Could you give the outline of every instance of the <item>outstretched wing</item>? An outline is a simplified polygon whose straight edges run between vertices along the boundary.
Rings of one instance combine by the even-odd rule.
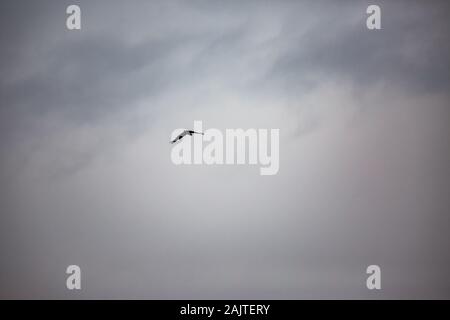
[[[184,131],[175,138],[175,139],[171,141],[172,144],[178,141],[179,140],[181,140],[187,133],[188,135],[188,131],[186,130]]]
[[[205,133],[200,132],[192,131],[194,130],[189,130],[189,132],[191,135],[194,134],[199,134],[203,135]]]

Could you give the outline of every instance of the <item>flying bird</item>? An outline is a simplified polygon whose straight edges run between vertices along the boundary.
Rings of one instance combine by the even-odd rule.
[[[184,136],[188,135],[192,136],[194,134],[199,134],[203,135],[205,134],[201,132],[197,132],[192,130],[185,130],[173,140],[169,142],[173,144],[179,140],[181,140]]]

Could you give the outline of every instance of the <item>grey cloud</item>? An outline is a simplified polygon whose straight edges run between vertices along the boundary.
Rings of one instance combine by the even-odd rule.
[[[404,89],[419,90],[426,92],[444,92],[448,89],[450,64],[448,58],[450,51],[447,17],[449,10],[448,4],[444,2],[439,6],[423,6],[417,2],[386,2],[381,3],[383,22],[381,31],[374,33],[365,28],[365,15],[354,16],[358,13],[364,12],[369,2],[343,6],[336,5],[333,11],[328,12],[311,27],[310,33],[305,36],[295,37],[291,47],[279,57],[272,69],[272,76],[295,88],[306,85],[313,86],[324,79],[342,79],[362,85],[386,84],[399,85]],[[295,33],[291,25],[285,32]]]

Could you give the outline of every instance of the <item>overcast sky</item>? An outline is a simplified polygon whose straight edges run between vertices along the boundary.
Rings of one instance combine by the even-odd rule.
[[[14,1],[0,1],[0,298],[128,298],[171,299],[430,298],[450,298],[449,266],[450,262],[450,99],[450,5],[445,1],[168,1]],[[280,169],[276,176],[260,176],[258,165],[175,166],[171,161],[170,135],[175,128],[192,128],[194,120],[203,120],[203,128],[280,128]],[[82,291],[67,291],[65,268],[74,263],[82,269]],[[81,31],[66,30],[66,6],[76,3],[81,6]],[[372,264],[381,266],[382,290],[369,291],[366,287],[366,267]],[[366,29],[367,5],[380,4],[382,30]]]

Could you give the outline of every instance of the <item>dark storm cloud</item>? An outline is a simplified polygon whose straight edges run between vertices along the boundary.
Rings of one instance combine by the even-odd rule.
[[[4,25],[2,38],[7,44],[2,61],[2,74],[7,75],[26,58],[28,64],[40,66],[34,73],[28,74],[16,81],[4,83],[1,88],[3,119],[14,119],[16,113],[41,113],[68,110],[72,117],[86,121],[96,119],[104,113],[111,113],[140,98],[159,94],[190,79],[194,73],[207,77],[214,65],[221,65],[225,59],[237,61],[246,48],[241,43],[246,40],[246,28],[259,11],[279,7],[275,4],[267,3],[261,7],[252,1],[243,6],[250,11],[243,14],[242,22],[222,33],[208,32],[207,25],[195,33],[186,32],[153,39],[149,39],[134,45],[127,42],[127,34],[111,26],[109,31],[93,35],[64,33],[55,27],[62,22],[62,18],[55,18],[57,9],[65,9],[62,4],[56,6],[51,2],[45,2],[41,5],[20,3],[13,5],[3,4]],[[281,32],[268,44],[281,45],[282,49],[277,52],[273,61],[266,66],[268,71],[247,85],[257,89],[258,85],[268,90],[276,80],[291,87],[292,92],[301,87],[311,89],[324,79],[347,79],[361,85],[379,82],[401,84],[408,88],[445,91],[448,87],[450,66],[447,58],[450,54],[449,37],[446,31],[448,5],[422,7],[416,2],[395,4],[387,2],[383,4],[383,30],[375,34],[365,28],[365,15],[354,16],[365,10],[366,4],[331,5],[320,3],[307,6],[303,3],[288,3],[281,6]],[[170,54],[178,51],[181,55],[193,43],[199,44],[202,48],[184,69],[170,67],[175,63]],[[162,6],[159,17],[151,17],[163,26],[161,31],[170,30],[171,21],[179,16],[176,7]],[[213,2],[204,5],[198,3],[193,7],[200,12],[211,10],[215,11],[222,7],[221,3]],[[306,10],[318,15],[311,24],[304,23],[296,16]],[[35,33],[42,36],[47,23],[58,31],[43,39],[32,34],[31,27],[38,29]],[[238,4],[234,3],[225,6],[228,12],[236,9]],[[309,34],[303,35],[298,25],[307,27]],[[5,120],[4,126],[11,130],[12,123]],[[112,17],[118,17],[118,12],[111,12]],[[25,57],[20,48],[29,52]],[[134,19],[130,16],[123,18],[127,21]],[[10,19],[16,15],[23,19]],[[44,22],[50,17],[51,24]],[[190,6],[181,3],[181,8]]]
[[[20,2],[4,6],[2,23],[4,24],[2,40],[6,43],[1,66],[2,84],[0,91],[2,99],[2,129],[5,137],[23,130],[28,130],[29,122],[24,121],[35,116],[55,112],[63,114],[67,121],[78,123],[91,122],[95,123],[116,112],[132,108],[133,103],[143,98],[164,95],[173,88],[182,86],[196,75],[200,77],[208,73],[208,68],[223,48],[233,48],[233,43],[239,36],[239,27],[215,31],[207,28],[210,23],[193,30],[178,28],[172,21],[187,19],[193,19],[204,9],[200,8],[186,17],[176,6],[166,5],[153,5],[161,12],[160,16],[150,13],[151,25],[159,25],[161,34],[147,38],[137,43],[130,43],[129,36],[142,31],[140,24],[133,26],[134,15],[123,16],[119,10],[105,11],[101,21],[97,18],[104,8],[99,3],[83,5],[83,24],[87,30],[75,34],[63,29],[65,14],[62,18],[60,12],[66,9],[64,5],[47,1],[39,5]],[[186,63],[179,63],[179,57],[185,55],[191,46],[199,46],[198,55]],[[132,26],[129,31],[115,27],[116,19],[123,19]],[[102,29],[105,20],[110,23],[106,31]],[[101,31],[89,31],[97,25]],[[136,8],[138,1],[129,8]],[[22,19],[12,19],[15,15]]]
[[[367,2],[333,1],[81,1],[82,31],[65,30],[65,7],[72,2],[46,1],[3,1],[0,5],[0,125],[2,152],[0,159],[1,238],[0,297],[39,298],[362,298],[450,297],[449,285],[445,277],[448,263],[449,151],[448,140],[449,38],[448,6],[447,2],[382,1],[382,31],[368,31],[365,26]],[[280,128],[280,174],[264,180],[249,166],[234,167],[174,166],[170,161],[169,134],[176,128],[190,125],[199,118],[207,128],[263,127]],[[66,265],[79,263],[83,272],[83,290],[77,297],[64,288]],[[384,280],[381,294],[365,290],[365,266],[380,263]]]
[[[25,80],[3,87],[6,107],[14,108],[21,105],[27,112],[38,113],[68,110],[76,117],[82,117],[85,122],[104,113],[112,112],[118,108],[123,108],[143,95],[155,95],[164,90],[167,84],[167,63],[166,55],[167,51],[175,50],[177,40],[161,41],[155,41],[131,48],[122,42],[106,37],[97,37],[92,39],[86,38],[74,40],[50,51],[46,57],[41,62],[46,66]],[[154,75],[159,77],[150,77],[142,79],[143,72]],[[132,76],[135,82],[129,82]]]
[[[424,6],[419,2],[399,2],[386,1],[378,3],[382,9],[382,30],[375,33],[365,27],[366,16],[356,14],[364,11],[369,3],[360,2],[342,6],[337,4],[310,28],[310,33],[303,39],[295,38],[287,51],[281,55],[274,64],[271,76],[279,79],[285,83],[301,86],[306,84],[315,85],[324,79],[344,79],[352,82],[359,86],[382,84],[398,85],[411,90],[420,90],[426,92],[447,92],[450,82],[450,44],[450,36],[447,31],[448,25],[447,17],[450,10],[448,3],[442,2],[438,5]],[[294,24],[290,24],[285,33],[293,32]]]

